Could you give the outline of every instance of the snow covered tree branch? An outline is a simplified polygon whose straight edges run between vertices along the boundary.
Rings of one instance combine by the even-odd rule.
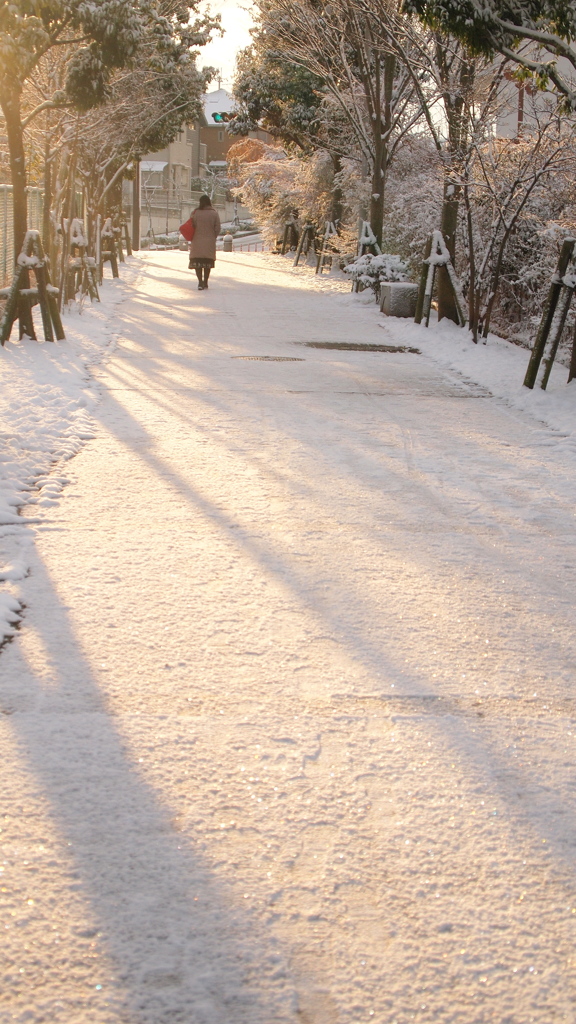
[[[542,89],[550,82],[564,98],[566,107],[576,109],[576,50],[572,44],[576,39],[576,9],[573,3],[567,3],[563,0],[473,0],[404,0],[404,10],[409,13],[416,13],[425,23],[450,33],[464,41],[475,54],[482,53],[489,56],[499,53],[512,60],[535,77]],[[555,58],[561,58],[564,64],[560,66]],[[521,46],[531,42],[532,47]]]
[[[345,125],[371,175],[370,221],[375,237],[381,238],[386,173],[395,151],[403,138],[414,128],[422,113],[412,78],[403,65],[399,63],[392,48],[383,44],[373,22],[366,19],[352,0],[345,0],[319,5],[311,0],[256,0],[260,16],[259,30],[263,45],[274,55],[318,77],[338,114],[339,123]],[[390,4],[389,33],[402,33],[402,21],[394,4]]]

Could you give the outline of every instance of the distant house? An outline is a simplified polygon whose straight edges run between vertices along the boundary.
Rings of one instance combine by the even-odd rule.
[[[496,136],[502,138],[519,139],[524,130],[531,131],[539,121],[541,124],[548,114],[555,116],[557,94],[538,90],[529,80],[525,82],[516,78],[515,69],[512,64],[504,76],[505,81],[499,96],[500,104],[496,126]],[[544,50],[535,47],[528,51],[530,56],[545,63],[551,61],[556,64],[561,75],[576,85],[573,66],[566,58],[557,56]]]
[[[205,146],[206,156],[206,168],[213,173],[226,173],[228,151],[233,143],[238,141],[237,136],[230,135],[226,130],[226,123],[235,113],[235,101],[233,95],[222,87],[204,96],[204,122],[200,128],[200,142]],[[273,139],[268,132],[260,129],[249,133],[250,137],[260,139],[265,142],[269,142]]]
[[[193,180],[203,176],[203,168],[206,162],[206,152],[201,142],[199,126],[187,127],[182,129],[176,139],[161,151],[148,154],[141,160],[141,172],[142,184],[151,187],[191,190]]]
[[[175,231],[196,205],[202,190],[200,179],[206,175],[206,150],[200,139],[200,125],[184,127],[173,142],[162,150],[144,155],[140,163],[141,206],[141,236]],[[131,206],[130,183],[126,183],[124,203],[125,208]]]

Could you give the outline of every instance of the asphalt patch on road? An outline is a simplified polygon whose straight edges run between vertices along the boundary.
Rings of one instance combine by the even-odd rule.
[[[230,358],[251,361],[275,361],[279,362],[292,361],[305,361],[305,359],[298,357],[267,356],[233,356]]]
[[[414,347],[357,343],[307,342],[304,345],[311,348],[350,351],[378,352],[387,353],[404,353],[421,354],[420,350]]]

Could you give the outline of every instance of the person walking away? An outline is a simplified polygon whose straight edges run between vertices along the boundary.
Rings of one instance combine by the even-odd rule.
[[[189,267],[196,271],[199,290],[207,289],[210,272],[215,263],[216,253],[216,242],[221,226],[218,212],[213,208],[210,198],[206,195],[202,195],[197,208],[192,212],[191,219],[194,229],[194,234],[191,242]]]

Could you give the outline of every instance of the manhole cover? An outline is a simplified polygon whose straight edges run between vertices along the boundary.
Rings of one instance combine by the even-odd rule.
[[[380,352],[395,353],[406,353],[421,354],[420,350],[414,347],[386,345],[354,343],[308,342],[304,346],[313,348],[352,351]]]
[[[303,358],[295,357],[267,356],[234,356],[230,358],[251,361],[305,361]]]

